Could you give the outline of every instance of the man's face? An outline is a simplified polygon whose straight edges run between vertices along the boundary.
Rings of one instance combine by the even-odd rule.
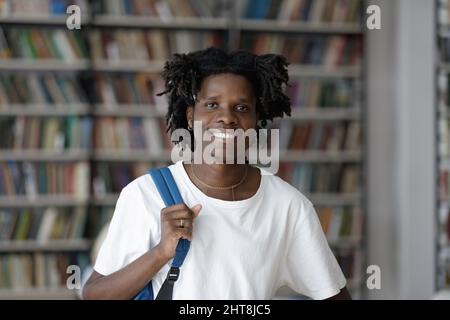
[[[235,146],[234,151],[235,159],[237,153],[244,150],[236,150],[237,137],[231,134],[226,134],[232,130],[241,129],[245,131],[249,129],[255,129],[257,124],[256,100],[251,83],[243,76],[227,73],[222,74],[212,75],[203,79],[194,108],[193,106],[188,107],[186,113],[188,121],[192,127],[193,121],[201,121],[202,125],[202,136],[208,130],[212,136],[212,142],[206,141],[203,146],[210,143],[214,143],[216,151],[220,150],[224,153],[221,155],[215,154],[215,157],[221,157],[226,154],[226,143],[234,142]],[[194,137],[198,141],[203,137]]]

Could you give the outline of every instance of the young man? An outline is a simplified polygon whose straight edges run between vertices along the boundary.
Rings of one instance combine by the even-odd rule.
[[[133,181],[122,190],[107,236],[100,250],[93,273],[84,288],[84,299],[131,299],[152,280],[155,297],[165,279],[179,239],[191,239],[190,249],[173,290],[173,299],[271,299],[279,288],[286,285],[297,292],[315,299],[338,298],[350,298],[345,286],[346,280],[328,245],[312,203],[295,188],[276,176],[263,174],[261,170],[246,163],[217,164],[199,163],[189,164],[180,161],[169,167],[186,204],[165,207],[149,174],[142,176]],[[214,138],[212,143],[225,145],[226,140],[235,138],[226,134],[227,130],[256,129],[258,124],[290,113],[290,103],[281,86],[288,82],[287,61],[283,56],[271,54],[258,56],[244,51],[229,53],[213,48],[186,54],[178,54],[166,63],[163,73],[169,104],[167,119],[168,129],[172,132],[177,129],[188,129],[194,141],[201,141],[202,137],[194,136],[194,121],[202,125],[201,135],[210,130]]]

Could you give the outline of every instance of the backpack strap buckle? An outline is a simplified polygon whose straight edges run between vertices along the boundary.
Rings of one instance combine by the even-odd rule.
[[[167,275],[167,279],[168,281],[173,283],[177,281],[179,276],[180,269],[177,267],[171,267]]]

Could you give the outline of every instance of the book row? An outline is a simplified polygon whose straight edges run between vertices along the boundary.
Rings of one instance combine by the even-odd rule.
[[[66,10],[69,5],[75,5],[79,6],[82,13],[87,13],[88,5],[87,7],[88,1],[84,0],[14,0],[0,0],[0,16],[19,15],[19,16],[28,15],[38,15],[42,16],[47,14],[48,15],[66,15]]]
[[[0,131],[4,135],[0,141],[0,149],[17,150],[34,150],[51,151],[78,150],[88,150],[91,146],[91,139],[93,118],[84,116],[82,117],[70,115],[63,117],[31,117],[27,116],[7,117],[0,117]]]
[[[0,75],[0,110],[7,110],[9,105],[30,105],[31,109],[33,104],[77,104],[88,103],[87,79],[79,76],[68,74],[57,74],[49,72],[39,73],[30,72],[26,74],[7,73]],[[95,95],[93,99],[96,103],[103,104],[107,109],[115,105],[126,104],[155,106],[159,110],[165,110],[167,103],[165,97],[157,96],[157,93],[164,91],[164,84],[161,78],[154,74],[137,72],[138,73],[119,73],[115,74],[97,73],[94,76]],[[356,99],[355,86],[351,80],[341,79],[330,80],[308,79],[292,79],[286,89],[286,93],[290,98],[293,107],[351,107]]]
[[[148,30],[150,31],[134,30],[97,30],[90,31],[89,40],[93,61],[101,61],[106,60],[114,62],[123,61],[158,61],[160,62],[168,59],[171,54],[177,52],[188,52],[212,46],[219,47],[224,47],[224,38],[219,33],[207,32],[196,32],[180,30],[174,31]]]
[[[0,195],[12,196],[17,195],[26,195],[31,199],[40,195],[70,195],[76,199],[87,200],[89,196],[89,186],[91,177],[89,165],[84,161],[72,163],[58,162],[21,162],[9,161],[0,163]],[[281,162],[278,175],[305,193],[353,193],[358,192],[360,170],[357,164],[306,164]],[[151,166],[144,163],[97,162],[92,168],[92,187],[96,196],[112,193],[118,193],[129,181],[145,173]]]
[[[0,50],[2,58],[9,58],[38,59],[42,60],[47,59],[57,59],[68,63],[89,58],[89,53],[86,44],[80,33],[70,31],[63,29],[52,29],[42,30],[38,28],[12,28],[4,29],[0,28]]]
[[[100,117],[95,123],[93,139],[94,139],[94,148],[98,149],[119,151],[136,150],[146,150],[151,155],[159,155],[165,149],[170,149],[172,145],[166,132],[166,127],[163,119],[129,117],[125,118],[117,117]]]
[[[282,178],[290,183],[304,193],[341,193],[346,194],[359,192],[360,169],[358,165],[348,164],[314,164],[288,163],[284,162],[280,164],[278,175]]]
[[[37,208],[17,210],[12,210],[0,209],[0,240],[7,241],[34,240],[38,242],[44,243],[50,240],[61,239],[80,239],[84,237],[87,217],[87,209],[83,207],[65,208],[56,209],[51,207],[46,208]]]
[[[361,124],[357,121],[339,121],[335,122],[303,122],[299,123],[287,122],[280,126],[280,150],[305,150],[350,151],[358,151],[361,147]]]
[[[324,232],[329,242],[334,243],[341,241],[347,241],[357,243],[361,239],[363,223],[361,209],[355,206],[350,207],[325,207],[316,209]]]
[[[82,86],[83,81],[74,75],[66,74],[48,73],[31,73],[23,74],[5,73],[0,76],[0,110],[5,110],[9,104],[75,104],[88,103],[85,91]]]
[[[285,21],[301,21],[315,23],[348,23],[357,22],[361,3],[357,0],[241,0],[236,3],[237,15],[242,18],[255,19],[267,19]],[[230,8],[231,3],[226,3],[216,0],[185,0],[181,1],[173,0],[98,0],[91,3],[94,14],[106,14],[116,16],[124,15],[153,17],[166,21],[176,17],[207,17],[212,18],[225,17]],[[11,15],[65,15],[67,6],[74,4],[78,5],[83,13],[89,13],[89,7],[87,1],[83,0],[70,1],[66,0],[1,0],[0,5],[0,15],[6,16]]]
[[[13,196],[22,195],[26,195],[31,199],[37,198],[40,195],[71,195],[77,199],[84,200],[88,199],[89,191],[90,168],[87,162],[66,163],[50,162],[52,163],[40,162],[33,163],[8,161],[9,162],[0,162],[0,195]]]
[[[284,36],[268,34],[254,33],[243,34],[241,39],[240,48],[249,50],[256,54],[264,54],[268,52],[283,54],[291,64],[310,65],[322,66],[328,69],[345,66],[359,67],[361,65],[363,53],[363,39],[359,36],[345,36],[337,35],[317,37],[309,36],[300,36],[294,35]]]
[[[225,47],[225,38],[218,32],[197,32],[182,30],[173,31],[151,30],[147,31],[139,30],[104,30],[94,29],[88,33],[90,51],[87,50],[87,45],[81,34],[60,29],[41,30],[36,28],[8,28],[3,32],[0,28],[0,51],[3,58],[50,59],[58,59],[69,63],[92,57],[94,61],[94,68],[97,61],[136,63],[155,61],[161,62],[167,60],[172,53],[193,51],[210,46]],[[240,48],[250,50],[258,55],[269,52],[284,54],[291,64],[319,65],[329,68],[344,66],[360,66],[361,62],[363,42],[361,37],[335,35],[318,37],[295,35],[244,34],[241,39]]]
[[[304,107],[313,108],[318,107],[322,108],[331,107],[349,107],[353,105],[356,100],[356,93],[354,83],[347,79],[326,80],[310,79],[294,79],[290,81],[290,85],[286,89],[286,93],[289,97],[293,107]]]
[[[0,255],[0,288],[9,289],[30,289],[34,288],[48,290],[55,290],[66,287],[67,280],[71,273],[67,272],[69,266],[74,265],[79,266],[81,271],[85,270],[90,265],[89,255],[85,253],[59,254],[49,253],[33,253],[31,254],[6,254]]]
[[[357,0],[261,0],[247,0],[239,5],[243,9],[240,15],[246,18],[255,19],[272,19],[284,21],[299,21],[315,23],[354,23],[358,21],[359,13],[361,2]]]
[[[54,117],[36,117],[30,116],[0,117],[0,132],[3,132],[3,138],[0,142],[0,150],[38,150],[45,151],[90,150],[91,146],[97,150],[119,151],[134,150],[146,150],[151,155],[159,155],[165,150],[171,149],[172,145],[163,117],[136,117],[108,116],[94,117],[69,115]],[[299,123],[287,121],[280,126],[280,151],[293,150],[340,151],[359,151],[361,146],[361,124],[357,121],[342,120],[338,121],[315,122],[308,121]]]
[[[284,21],[301,21],[315,23],[321,22],[328,23],[350,23],[358,21],[358,12],[360,4],[359,0],[319,0],[315,1],[309,0],[240,0],[235,3],[237,10],[237,15],[242,18],[255,19],[266,19]],[[180,2],[175,0],[164,1],[148,0],[118,0],[104,1],[95,9],[96,13],[115,15],[129,15],[157,17],[163,20],[168,20],[174,17],[220,17],[226,14],[227,6],[220,3],[220,1],[206,0],[188,0]]]

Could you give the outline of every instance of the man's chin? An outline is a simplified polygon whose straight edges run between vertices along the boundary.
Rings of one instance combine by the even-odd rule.
[[[245,154],[239,155],[235,153],[228,153],[224,152],[214,153],[212,155],[212,159],[213,157],[215,163],[232,164],[245,164]]]

